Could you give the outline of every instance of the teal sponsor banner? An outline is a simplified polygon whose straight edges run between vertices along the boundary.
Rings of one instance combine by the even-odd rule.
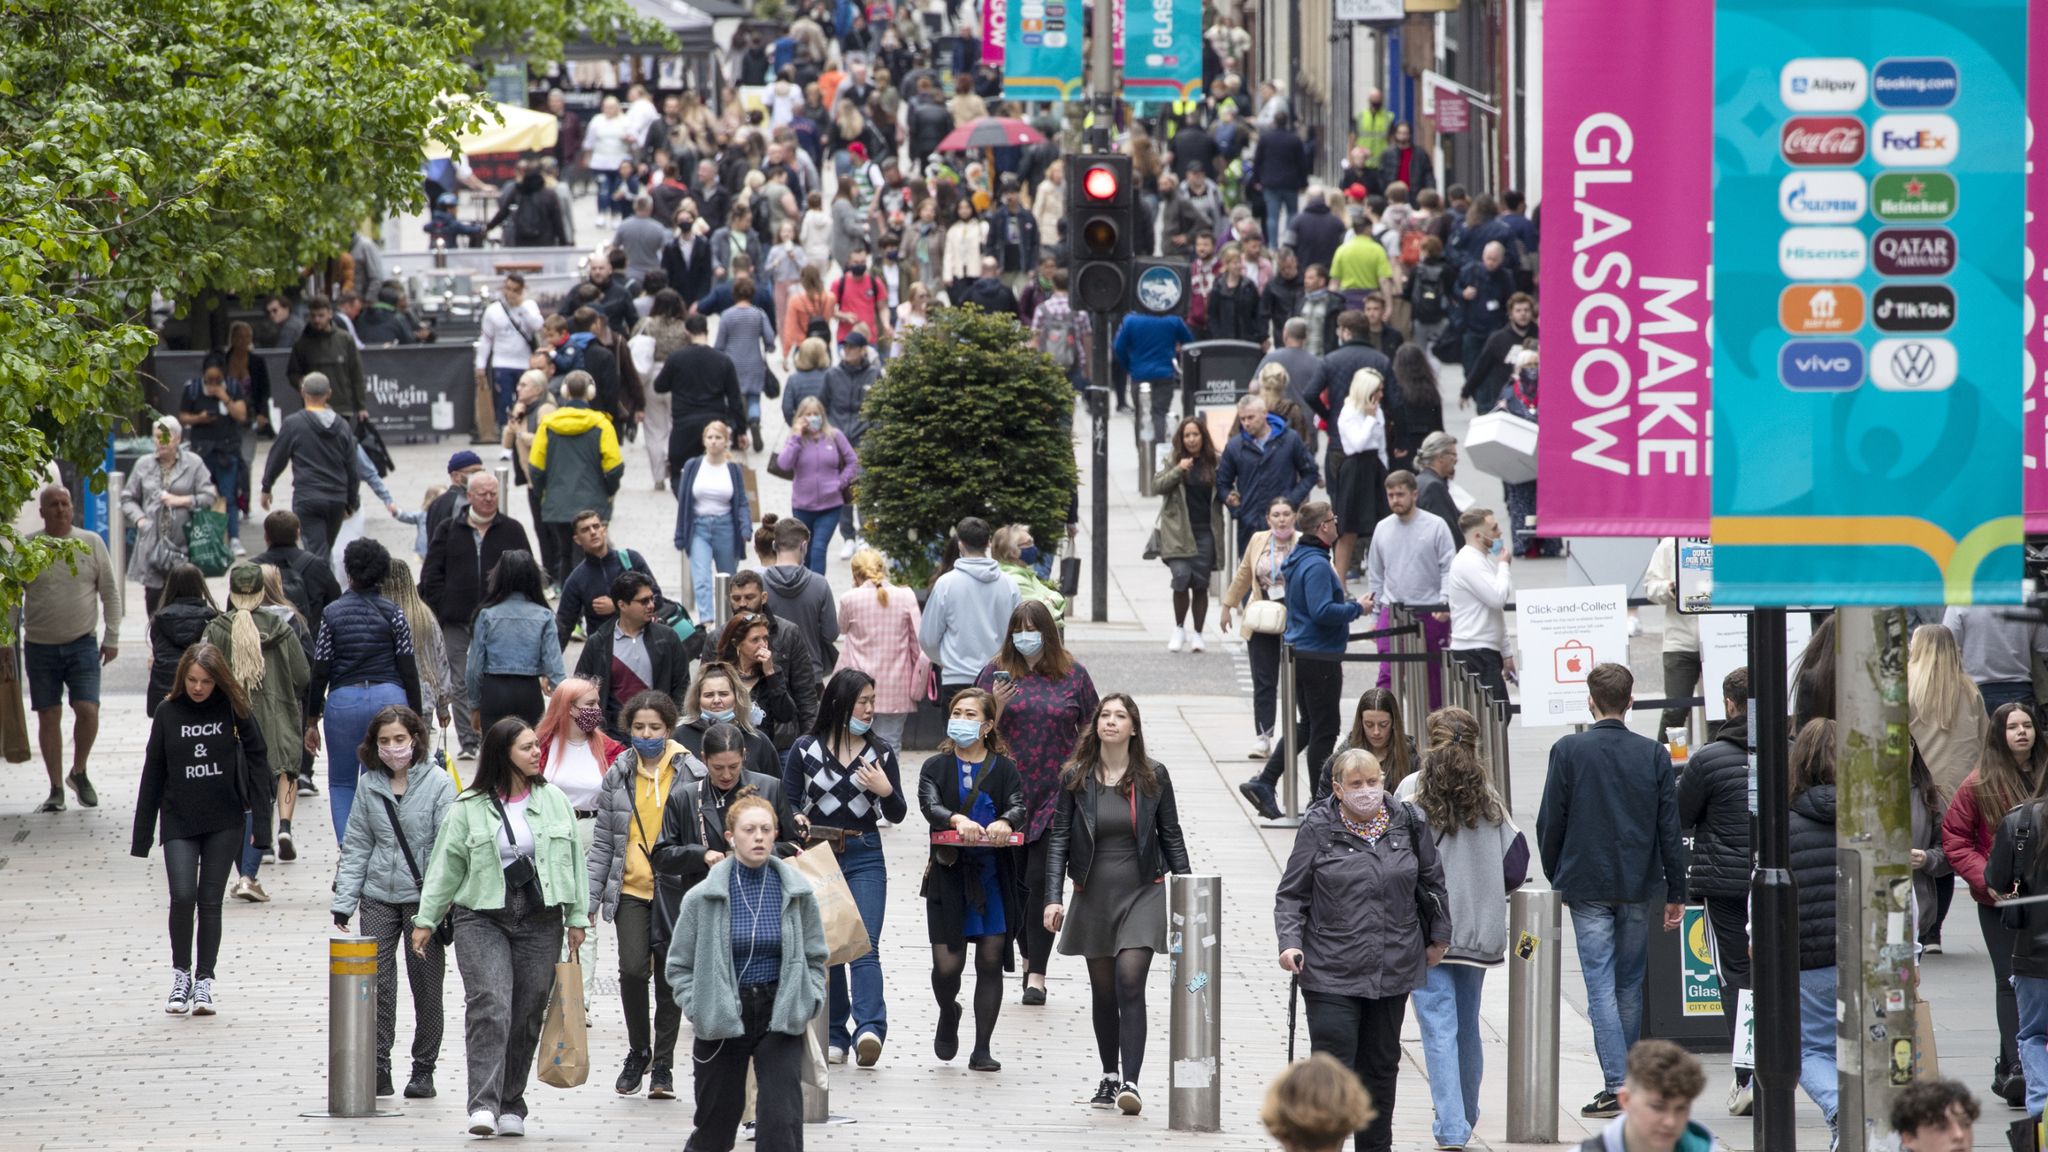
[[[1717,0],[1715,7],[1713,453],[1712,530],[1716,601],[1762,605],[2017,602],[2022,580],[2022,316],[2027,0],[1894,0],[1890,3]]]
[[[1197,98],[1201,90],[1203,0],[1125,0],[1123,100],[1136,104],[1159,104]]]
[[[1067,100],[1078,96],[1082,86],[1085,25],[1082,0],[1002,0],[1006,14],[1003,32],[1003,97],[1013,100]]]

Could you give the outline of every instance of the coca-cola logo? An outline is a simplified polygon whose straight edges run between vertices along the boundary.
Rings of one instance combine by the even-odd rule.
[[[1866,146],[1865,125],[1855,117],[1797,117],[1786,122],[1781,131],[1781,148],[1786,161],[1796,165],[1853,165],[1864,157]]]

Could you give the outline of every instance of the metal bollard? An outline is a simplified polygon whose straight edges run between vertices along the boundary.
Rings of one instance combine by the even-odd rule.
[[[126,520],[120,497],[125,484],[125,475],[118,471],[109,471],[107,475],[108,533],[108,544],[111,566],[117,581],[125,583],[127,571],[127,561]]]
[[[715,640],[722,632],[731,615],[729,592],[731,574],[722,572],[714,572],[714,611],[715,627],[712,639],[715,646]]]
[[[1276,721],[1279,727],[1284,763],[1282,778],[1284,820],[1296,824],[1300,822],[1301,811],[1297,773],[1296,759],[1300,752],[1297,740],[1295,658],[1293,647],[1283,642],[1278,672]]]
[[[330,1000],[328,1098],[328,1114],[335,1117],[358,1118],[376,1115],[375,1076],[377,942],[373,937],[330,936]]]
[[[1135,414],[1136,445],[1139,464],[1138,488],[1142,496],[1154,496],[1153,471],[1156,466],[1156,451],[1150,414],[1151,410],[1152,386],[1150,382],[1137,382],[1135,386],[1137,399]]]
[[[1492,726],[1494,756],[1493,763],[1497,790],[1503,798],[1511,798],[1513,794],[1509,734],[1511,719],[1509,700],[1501,699],[1491,701],[1489,712]]]
[[[1176,875],[1169,878],[1170,1040],[1168,1118],[1170,1131],[1216,1132],[1220,1130],[1220,979],[1222,972],[1220,875]]]
[[[1512,1143],[1553,1143],[1557,1141],[1560,977],[1561,896],[1556,890],[1523,888],[1510,895],[1509,957],[1510,1003],[1506,1139]]]

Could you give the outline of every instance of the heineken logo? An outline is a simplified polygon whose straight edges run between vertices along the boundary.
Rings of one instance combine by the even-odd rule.
[[[1888,221],[1933,221],[1946,220],[1955,214],[1957,199],[1957,184],[1953,176],[1939,172],[1894,172],[1879,174],[1873,181],[1871,200],[1876,217]]]

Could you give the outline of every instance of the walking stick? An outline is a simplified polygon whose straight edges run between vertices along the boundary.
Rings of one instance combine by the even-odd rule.
[[[1298,1017],[1298,975],[1291,975],[1288,1012],[1288,1044],[1287,1057],[1290,1064],[1295,1061],[1297,1023]]]

